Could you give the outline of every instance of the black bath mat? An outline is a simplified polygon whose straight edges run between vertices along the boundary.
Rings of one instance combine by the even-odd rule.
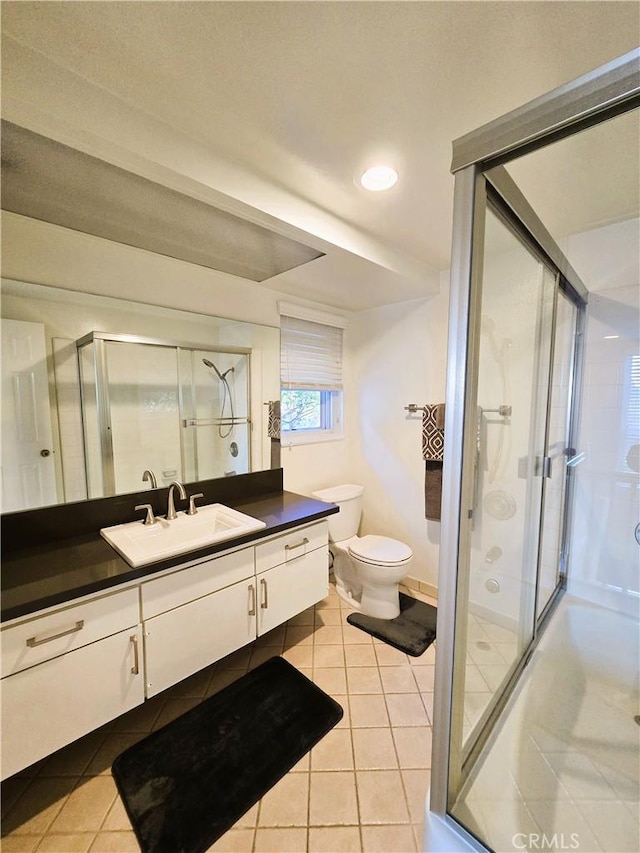
[[[400,592],[400,615],[394,619],[388,620],[376,618],[357,613],[350,614],[347,618],[347,622],[394,647],[412,656],[419,656],[432,644],[436,637],[436,623],[437,609],[428,603],[422,602]]]
[[[282,658],[274,657],[164,727],[128,749],[116,758],[112,768],[115,780],[143,853],[203,853],[307,753],[343,717],[342,707]]]

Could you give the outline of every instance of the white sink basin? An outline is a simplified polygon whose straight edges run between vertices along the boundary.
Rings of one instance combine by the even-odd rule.
[[[266,523],[221,504],[213,504],[200,507],[195,515],[191,516],[179,511],[176,519],[170,521],[158,517],[155,524],[145,526],[140,520],[101,529],[100,533],[131,566],[136,567],[159,561],[175,555],[190,552],[232,538],[264,528]]]

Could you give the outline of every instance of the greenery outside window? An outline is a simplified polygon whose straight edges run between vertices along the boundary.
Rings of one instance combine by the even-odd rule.
[[[281,439],[284,445],[334,440],[342,437],[342,371],[343,329],[339,326],[282,313],[281,320]]]

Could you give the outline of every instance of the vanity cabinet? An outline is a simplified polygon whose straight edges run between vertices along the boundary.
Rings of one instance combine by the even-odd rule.
[[[256,637],[256,595],[253,548],[248,548],[187,567],[143,584],[141,597],[144,634],[146,670],[146,696],[151,697],[251,641]]]
[[[146,669],[146,694],[149,698],[243,646],[324,598],[328,591],[328,524],[323,521],[239,550],[194,564],[178,567],[169,574],[143,583],[141,597]]]
[[[142,635],[139,624],[138,590],[130,589],[97,598],[7,627],[2,633],[2,777],[7,777],[145,701],[142,671]]]
[[[328,592],[328,526],[325,521],[311,527],[298,530],[256,546],[256,577],[259,601],[257,635],[261,636],[324,598]]]
[[[264,634],[326,597],[328,590],[328,523],[320,520],[210,558],[188,562],[109,593],[104,593],[10,623],[2,628],[2,775],[4,779],[105,723]]]

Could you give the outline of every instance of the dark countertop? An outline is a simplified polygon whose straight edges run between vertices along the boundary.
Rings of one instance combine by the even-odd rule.
[[[290,492],[282,491],[231,503],[235,509],[264,521],[267,527],[253,533],[145,566],[133,568],[100,536],[99,530],[67,538],[60,538],[22,548],[13,548],[3,558],[1,592],[1,618],[3,622],[134,580],[146,577],[171,567],[214,554],[236,546],[249,543],[302,524],[319,520],[338,511],[338,507]]]

